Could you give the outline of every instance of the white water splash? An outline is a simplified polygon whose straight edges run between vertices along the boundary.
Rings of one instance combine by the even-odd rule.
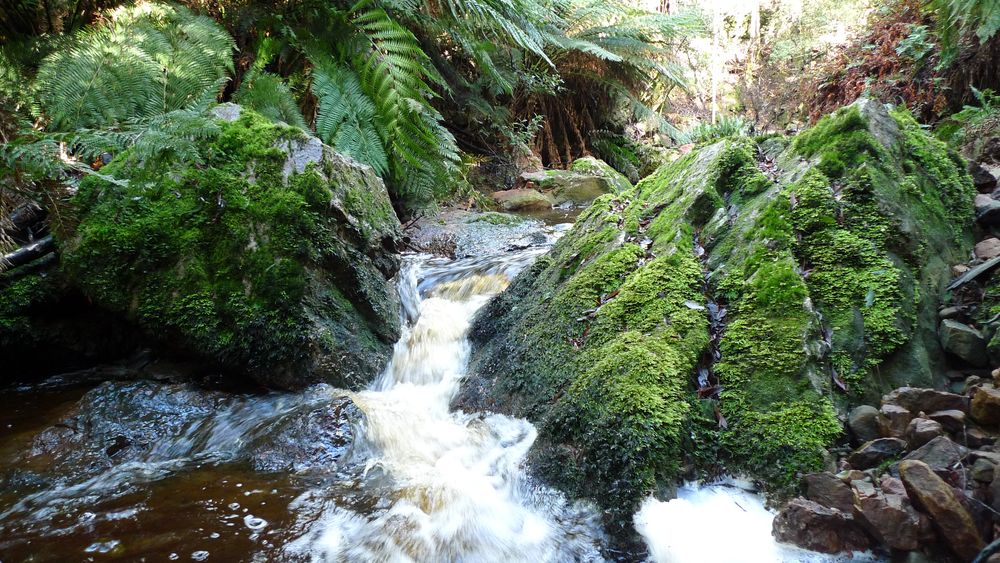
[[[365,414],[364,428],[358,437],[372,453],[369,470],[379,469],[391,477],[392,491],[386,507],[364,515],[326,501],[304,535],[287,547],[289,552],[317,561],[527,561],[600,560],[598,546],[602,538],[596,512],[568,503],[560,494],[531,483],[521,464],[537,435],[535,428],[525,420],[495,414],[487,415],[452,412],[448,409],[464,378],[470,350],[467,334],[473,315],[494,295],[505,288],[515,273],[534,258],[530,253],[484,260],[437,264],[426,258],[414,260],[400,276],[404,315],[410,324],[396,346],[389,366],[371,388],[352,397]],[[303,507],[316,500],[312,494],[300,498]]]
[[[650,559],[658,563],[830,563],[840,561],[877,561],[875,557],[867,553],[836,557],[803,550],[774,541],[771,532],[774,514],[766,508],[760,495],[752,491],[747,483],[735,479],[707,485],[688,484],[678,490],[678,498],[665,502],[650,498],[644,502],[634,518],[635,527],[649,547]]]

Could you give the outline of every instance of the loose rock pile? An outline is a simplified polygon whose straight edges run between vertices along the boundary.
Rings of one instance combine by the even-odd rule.
[[[879,408],[869,405],[858,406],[849,413],[848,426],[854,449],[841,456],[838,473],[828,472],[809,474],[802,479],[803,496],[788,503],[774,520],[773,533],[777,539],[817,551],[831,553],[871,549],[891,552],[897,560],[971,561],[996,534],[1000,518],[1000,445],[996,444],[1000,420],[1000,368],[988,379],[974,375],[963,381],[964,393],[909,387],[898,388],[883,397]]]

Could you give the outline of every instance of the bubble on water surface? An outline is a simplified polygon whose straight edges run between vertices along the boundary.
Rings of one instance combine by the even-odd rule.
[[[264,528],[268,525],[268,522],[262,518],[256,517],[251,514],[244,517],[244,524],[249,528],[256,531],[260,530]]]

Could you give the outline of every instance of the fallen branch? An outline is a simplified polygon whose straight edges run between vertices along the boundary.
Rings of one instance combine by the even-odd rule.
[[[47,236],[32,243],[23,246],[12,252],[0,257],[0,271],[16,268],[30,263],[54,251],[55,245],[52,235]]]

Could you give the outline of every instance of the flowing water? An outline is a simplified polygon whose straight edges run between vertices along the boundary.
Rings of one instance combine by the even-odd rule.
[[[78,377],[58,378],[0,393],[0,561],[146,560],[289,561],[602,561],[606,543],[598,511],[533,481],[524,470],[523,461],[537,434],[528,421],[501,415],[451,411],[449,406],[465,374],[470,348],[466,334],[475,312],[550,245],[563,228],[546,228],[538,244],[491,256],[446,261],[421,254],[408,257],[399,277],[405,330],[384,373],[363,392],[349,393],[320,384],[300,393],[241,394],[202,389],[190,384],[133,379],[80,383]],[[687,494],[682,488],[682,498],[668,503],[650,500],[636,516],[636,526],[658,561],[743,561],[802,560],[799,554],[779,550],[769,536],[770,516],[758,498],[735,488],[712,495]],[[724,552],[702,533],[731,534],[729,526],[744,527],[743,549]],[[747,517],[726,504],[735,502]]]

